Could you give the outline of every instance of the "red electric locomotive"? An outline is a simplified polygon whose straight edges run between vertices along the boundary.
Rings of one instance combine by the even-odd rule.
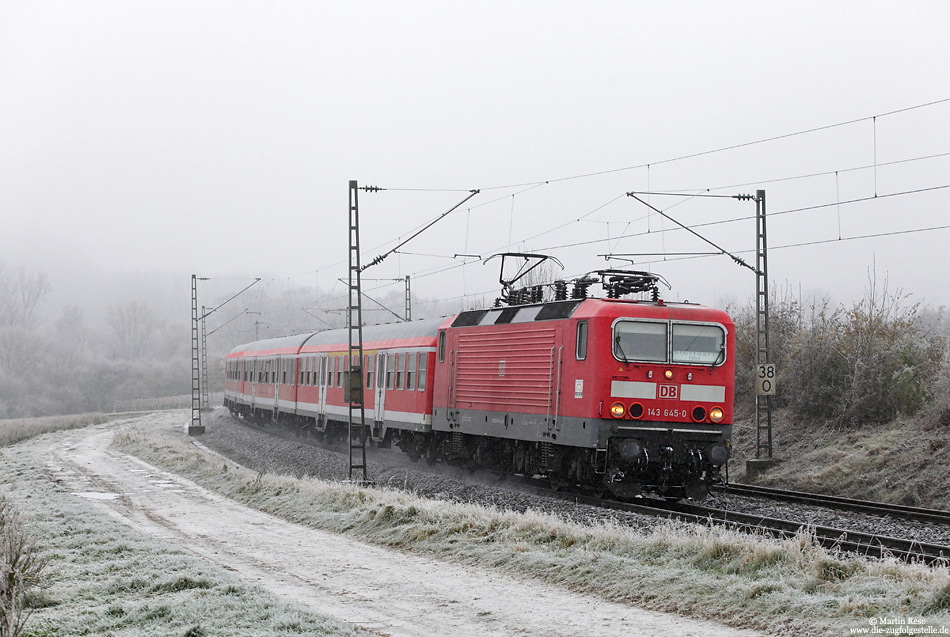
[[[649,491],[673,498],[703,498],[711,484],[719,482],[730,452],[734,380],[734,324],[725,312],[690,303],[667,303],[657,298],[654,277],[651,300],[584,298],[590,278],[574,289],[575,298],[464,312],[445,319],[364,328],[365,408],[369,434],[378,446],[396,445],[411,456],[518,474],[547,476],[556,487],[581,487],[627,497]],[[348,408],[343,386],[348,366],[346,329],[244,344],[229,354],[226,405],[235,413],[293,422],[321,436],[345,436]],[[621,284],[626,275],[651,282],[649,274],[599,272],[610,297],[632,289]]]

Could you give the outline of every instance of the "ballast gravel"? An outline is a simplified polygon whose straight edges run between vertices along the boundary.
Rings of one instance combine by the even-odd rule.
[[[456,467],[412,462],[397,449],[377,449],[367,447],[367,478],[379,485],[401,489],[422,497],[487,506],[518,512],[530,510],[552,514],[568,521],[584,524],[606,523],[649,531],[665,521],[659,518],[635,513],[614,510],[537,495],[516,481],[502,479],[487,471],[472,472]],[[347,480],[349,472],[348,453],[344,444],[336,448],[298,437],[286,429],[275,426],[261,428],[234,417],[225,408],[219,408],[203,419],[207,430],[200,438],[201,443],[253,470],[297,476],[311,476],[327,480]],[[915,540],[920,542],[950,546],[950,526],[834,510],[818,506],[780,502],[762,498],[715,493],[700,504],[710,507],[794,521],[810,526],[822,526]]]

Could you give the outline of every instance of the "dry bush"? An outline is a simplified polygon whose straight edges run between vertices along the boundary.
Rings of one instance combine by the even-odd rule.
[[[872,272],[864,297],[850,308],[833,308],[828,300],[812,301],[809,313],[787,291],[770,304],[770,362],[777,364],[779,379],[774,407],[787,407],[805,419],[841,427],[887,422],[899,415],[913,416],[936,399],[947,402],[940,417],[950,423],[950,401],[938,387],[941,381],[950,388],[950,370],[946,362],[946,340],[938,331],[921,320],[919,303],[910,304],[902,292],[889,293],[886,279],[880,288]],[[736,403],[740,411],[751,411],[754,404],[755,309],[748,308],[737,315],[737,366]]]
[[[0,637],[17,637],[22,631],[33,610],[30,601],[31,593],[42,584],[42,572],[48,562],[31,541],[15,509],[5,497],[0,494]]]

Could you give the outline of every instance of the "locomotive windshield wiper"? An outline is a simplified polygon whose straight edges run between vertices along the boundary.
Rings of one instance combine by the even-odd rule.
[[[716,359],[710,364],[710,368],[714,367],[725,361],[726,346],[724,341],[720,346],[719,350],[719,354],[718,354]]]
[[[630,362],[623,349],[621,343],[621,338],[619,334],[615,335],[615,342],[616,348],[620,353],[625,363],[629,363]]]

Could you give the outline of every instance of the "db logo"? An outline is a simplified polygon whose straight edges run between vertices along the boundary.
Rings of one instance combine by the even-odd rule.
[[[662,399],[676,399],[678,396],[678,386],[674,385],[659,385],[659,393],[658,397]]]

